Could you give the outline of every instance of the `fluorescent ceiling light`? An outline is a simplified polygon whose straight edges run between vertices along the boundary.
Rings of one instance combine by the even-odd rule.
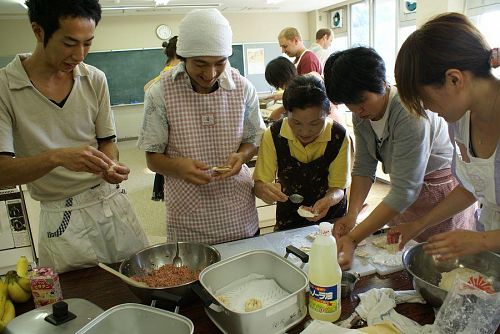
[[[101,7],[102,11],[121,10],[134,10],[157,9],[165,9],[188,8],[217,8],[222,5],[219,3],[213,3],[211,4],[182,4],[158,5],[160,6],[153,5],[131,6],[105,6]]]
[[[28,9],[28,8],[25,3],[25,0],[17,0],[15,1],[23,7],[23,8]]]
[[[155,0],[155,5],[158,6],[164,6],[168,4],[169,2],[169,0]]]

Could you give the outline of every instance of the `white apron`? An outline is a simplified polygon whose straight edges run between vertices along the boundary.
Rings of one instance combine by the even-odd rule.
[[[495,151],[489,159],[482,159],[473,156],[470,149],[470,113],[468,110],[463,117],[455,123],[449,125],[450,138],[455,141],[455,153],[453,159],[453,165],[457,178],[465,189],[474,194],[481,206],[477,213],[479,223],[476,229],[485,231],[500,229],[500,140]]]
[[[231,74],[237,88],[231,90],[220,88],[209,94],[199,94],[191,88],[187,73],[180,73],[172,80],[172,74],[163,75],[162,80],[165,90],[165,101],[169,126],[169,136],[166,154],[173,158],[186,157],[201,161],[210,166],[223,165],[231,153],[237,152],[242,141],[245,106],[242,79],[237,71],[231,70]],[[202,242],[212,244],[254,236],[258,229],[258,219],[253,191],[253,182],[248,167],[244,164],[239,174],[229,178],[204,185],[195,185],[178,178],[165,176],[165,197],[167,228],[167,234],[170,239],[175,229],[178,240]]]
[[[118,262],[148,246],[148,242],[145,233],[140,225],[127,197],[125,190],[116,185],[103,182],[102,184],[65,200],[41,202],[39,245],[39,266],[49,266],[54,268],[56,272],[60,273],[81,268],[95,266],[98,262],[111,263]]]

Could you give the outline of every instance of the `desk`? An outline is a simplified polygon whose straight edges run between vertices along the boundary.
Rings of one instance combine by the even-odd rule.
[[[98,267],[93,267],[65,273],[60,275],[60,281],[64,298],[82,298],[88,300],[104,309],[123,303],[140,303],[139,299],[132,294],[125,283],[118,278]],[[375,275],[367,276],[360,279],[355,287],[354,294],[364,292],[372,288],[390,287],[396,290],[412,289],[411,279],[405,270],[382,278]],[[200,300],[191,305],[180,308],[180,313],[193,321],[196,334],[212,334],[221,333],[206,315]],[[428,324],[434,322],[434,312],[430,306],[419,304],[402,304],[395,307],[398,312],[422,324]],[[357,304],[356,296],[349,299],[342,299],[342,314],[341,319],[347,318],[352,312]],[[16,314],[21,314],[34,308],[33,300],[21,305],[16,305]],[[309,319],[307,316],[306,319],[286,333],[293,334],[300,333]]]

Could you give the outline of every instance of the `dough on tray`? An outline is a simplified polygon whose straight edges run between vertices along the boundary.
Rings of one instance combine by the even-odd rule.
[[[372,244],[377,247],[385,249],[388,253],[395,254],[399,249],[399,245],[398,243],[390,244],[387,242],[387,238],[386,234],[383,235],[378,237],[374,239],[373,238]]]
[[[355,255],[359,257],[366,258],[370,257],[370,253],[368,252],[363,248],[357,247],[354,252],[354,256]]]
[[[253,298],[249,298],[245,303],[245,312],[249,312],[257,310],[262,308],[262,303],[260,299]]]
[[[228,308],[230,307],[230,303],[228,298],[224,295],[220,295],[215,298],[222,304]]]

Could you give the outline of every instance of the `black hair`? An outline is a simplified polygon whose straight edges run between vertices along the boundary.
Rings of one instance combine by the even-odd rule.
[[[179,36],[174,36],[169,39],[170,40],[162,42],[162,46],[164,49],[164,53],[167,57],[167,63],[173,59],[177,57],[176,54],[176,48],[178,37]]]
[[[265,78],[267,82],[271,85],[276,88],[283,88],[283,86],[288,84],[292,79],[298,75],[297,70],[295,66],[291,61],[284,57],[280,56],[270,61],[267,65],[265,71]]]
[[[378,94],[384,94],[387,85],[386,76],[386,70],[384,62],[380,56],[374,49],[366,47],[357,47],[334,53],[326,60],[324,71],[324,76],[326,91],[329,99],[336,104],[356,104],[362,102],[362,94],[366,91]]]
[[[283,106],[287,112],[292,112],[297,108],[304,109],[310,107],[319,107],[328,115],[330,108],[330,103],[326,94],[325,87],[321,79],[312,74],[298,75],[289,83],[283,95]]]
[[[50,38],[60,27],[60,20],[64,18],[84,18],[94,20],[96,27],[101,18],[101,7],[98,0],[26,0],[25,4],[28,8],[28,14],[31,23],[35,22],[42,27],[44,34],[44,46],[46,46]]]

